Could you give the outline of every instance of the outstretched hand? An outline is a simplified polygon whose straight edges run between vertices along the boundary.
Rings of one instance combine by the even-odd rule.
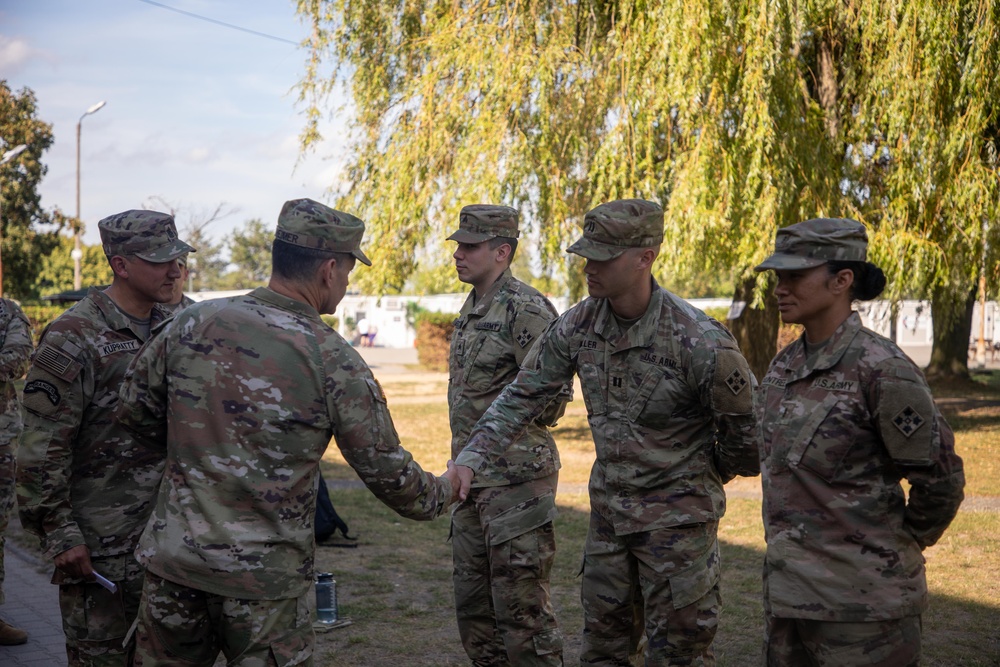
[[[452,485],[453,491],[452,502],[463,501],[467,499],[474,473],[472,469],[466,466],[456,465],[452,459],[447,462],[447,470],[443,476],[449,479]]]

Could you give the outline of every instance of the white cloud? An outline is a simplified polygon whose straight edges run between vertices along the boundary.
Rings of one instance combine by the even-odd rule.
[[[17,73],[32,59],[40,59],[52,62],[56,59],[45,52],[31,48],[28,42],[20,38],[0,35],[0,70],[7,75]]]

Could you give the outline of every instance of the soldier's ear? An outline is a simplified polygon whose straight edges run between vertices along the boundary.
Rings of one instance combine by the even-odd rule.
[[[128,279],[128,264],[125,257],[119,255],[115,255],[109,258],[109,263],[116,277],[120,277],[124,279]]]
[[[854,272],[849,269],[842,269],[832,276],[829,282],[831,291],[836,294],[838,294],[849,291],[854,281]]]
[[[496,248],[496,257],[498,262],[505,262],[509,260],[512,250],[511,245],[504,243]]]
[[[637,261],[639,268],[644,270],[651,267],[656,258],[657,254],[656,250],[649,248],[645,248],[638,254]]]

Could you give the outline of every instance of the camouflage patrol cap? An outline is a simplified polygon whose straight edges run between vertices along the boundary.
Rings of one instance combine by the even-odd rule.
[[[359,247],[366,227],[360,219],[352,215],[338,211],[308,198],[286,201],[279,215],[274,239],[302,247],[331,252],[349,253],[366,265],[371,266],[371,261]]]
[[[766,270],[796,270],[817,267],[832,260],[866,262],[867,234],[865,226],[851,219],[827,218],[819,218],[809,220],[780,229],[776,236],[774,253],[753,270],[760,272]]]
[[[512,207],[486,204],[477,204],[463,207],[460,213],[460,220],[459,229],[446,239],[462,243],[477,244],[497,237],[512,238],[519,238],[518,226],[519,216],[518,211]]]
[[[136,256],[151,263],[166,263],[190,252],[195,252],[194,248],[178,238],[173,216],[161,212],[145,210],[130,210],[109,216],[99,221],[98,225],[104,251],[107,256]]]
[[[584,215],[583,236],[566,250],[591,260],[602,261],[614,259],[630,248],[657,247],[663,241],[663,222],[664,218],[662,208],[656,203],[639,199],[624,199],[601,204]]]

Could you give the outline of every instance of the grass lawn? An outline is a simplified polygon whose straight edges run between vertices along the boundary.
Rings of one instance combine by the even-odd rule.
[[[455,627],[447,519],[422,524],[399,518],[364,489],[334,488],[331,494],[338,510],[360,538],[358,549],[318,548],[317,568],[335,573],[342,615],[354,621],[350,626],[318,636],[318,664],[331,667],[397,664],[432,667],[468,664]],[[932,605],[924,617],[924,665],[1000,665],[1000,513],[994,511],[962,511],[941,542],[926,551]],[[724,611],[715,645],[719,667],[758,664],[762,634],[761,571],[764,548],[758,479],[731,482],[728,512],[721,525]],[[578,574],[590,509],[585,488],[594,454],[582,400],[573,402],[555,433],[563,463],[558,501],[561,512],[556,524],[558,551],[552,585],[554,604],[566,637],[565,664],[577,664],[582,628]],[[997,453],[1000,449],[999,375],[976,376],[983,389],[959,388],[945,395],[955,400],[944,406],[966,465],[967,495],[999,501]],[[401,441],[426,468],[440,473],[449,455],[450,440],[444,380],[385,376],[382,380]],[[330,480],[358,479],[333,446],[326,454],[324,472]]]

